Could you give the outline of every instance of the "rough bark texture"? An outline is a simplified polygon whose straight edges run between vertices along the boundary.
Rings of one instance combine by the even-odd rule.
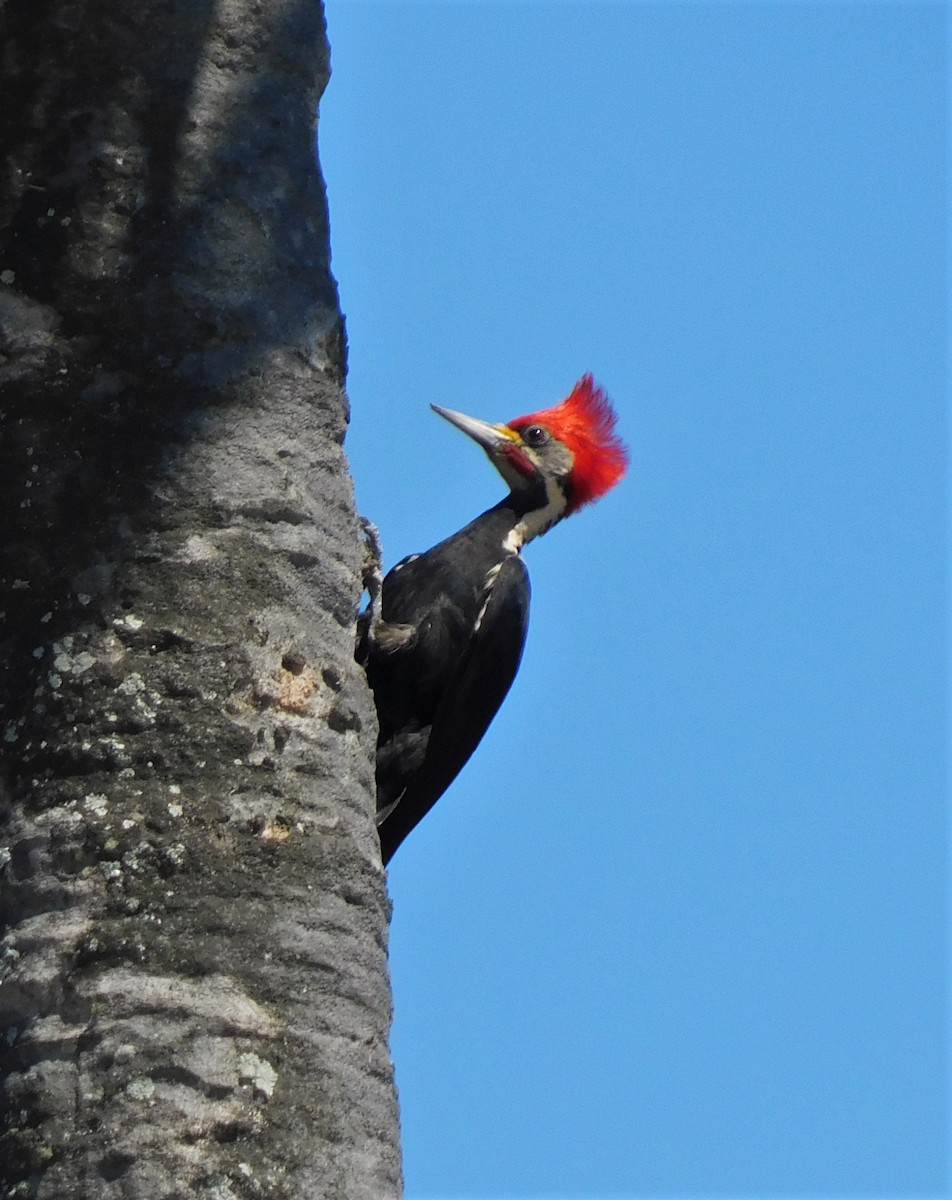
[[[399,1194],[396,1107],[388,1048],[390,1001],[386,959],[388,904],[372,820],[375,723],[371,698],[352,657],[360,562],[352,495],[341,445],[346,421],[342,327],[329,262],[326,206],[314,152],[315,110],[329,70],[322,15],[314,0],[142,0],[135,4],[9,0],[1,12],[3,200],[0,215],[0,729],[0,859],[5,936],[0,993],[3,1194],[70,1200],[89,1197],[387,1197]]]

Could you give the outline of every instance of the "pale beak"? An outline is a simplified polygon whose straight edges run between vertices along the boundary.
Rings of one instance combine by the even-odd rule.
[[[502,447],[515,441],[518,435],[506,426],[493,424],[435,404],[431,404],[431,409],[472,438],[491,455]]]

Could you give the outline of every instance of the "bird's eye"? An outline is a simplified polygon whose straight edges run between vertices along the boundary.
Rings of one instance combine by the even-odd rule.
[[[545,444],[549,439],[550,435],[547,429],[540,425],[531,425],[524,430],[522,436],[525,443],[532,447],[537,448]]]

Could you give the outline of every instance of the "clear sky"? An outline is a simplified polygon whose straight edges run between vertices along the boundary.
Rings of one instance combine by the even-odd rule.
[[[536,1198],[923,1198],[949,1195],[946,748],[945,122],[948,9],[931,3],[395,3],[328,0],[333,77],[322,105],[320,143],[331,208],[333,263],[348,321],[353,422],[347,443],[361,509],[381,527],[388,565],[441,539],[502,496],[502,484],[479,449],[428,410],[431,401],[500,421],[557,401],[589,370],[613,397],[634,462],[615,492],[526,549],[534,592],[527,654],[512,694],[464,775],[399,852],[390,870],[395,1018],[392,1045],[401,1097],[408,1200],[528,1200]]]

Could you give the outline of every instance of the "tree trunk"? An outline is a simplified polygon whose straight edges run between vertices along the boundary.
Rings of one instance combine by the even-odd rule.
[[[315,153],[316,106],[329,72],[322,13],[313,0],[143,0],[133,5],[8,0],[0,21],[5,96],[0,107],[4,179],[0,225],[0,700],[3,704],[0,856],[5,924],[0,1001],[4,1117],[0,1164],[6,1195],[76,1200],[94,1197],[389,1197],[399,1194],[396,1106],[387,1042],[391,1009],[386,960],[388,904],[372,817],[375,718],[366,683],[352,661],[361,554],[345,457],[344,339],[329,257],[326,205]]]

